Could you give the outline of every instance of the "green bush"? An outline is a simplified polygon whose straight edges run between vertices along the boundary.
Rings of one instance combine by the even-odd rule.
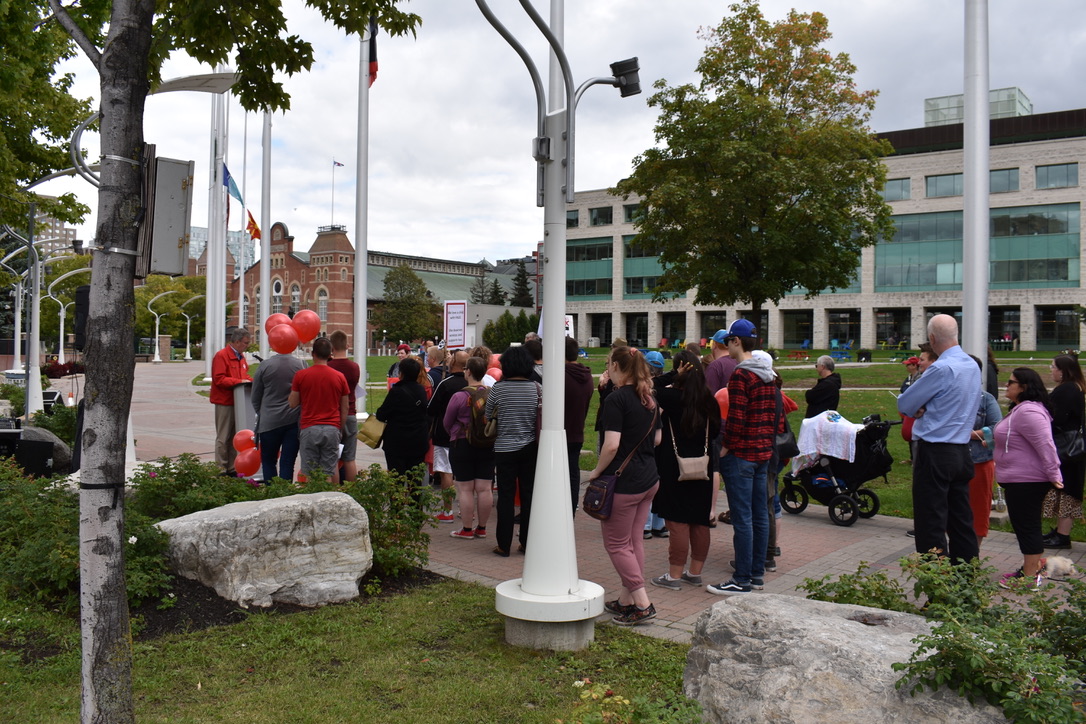
[[[78,408],[61,405],[54,405],[50,414],[40,410],[32,416],[32,425],[48,430],[56,435],[70,447],[74,446],[75,438]]]
[[[12,408],[11,413],[11,417],[20,417],[24,414],[25,408],[25,390],[20,386],[10,383],[0,384],[0,398],[8,400],[11,404]]]
[[[994,570],[977,562],[954,566],[944,557],[914,554],[899,561],[907,579],[913,581],[912,602],[903,587],[881,572],[867,573],[867,564],[862,562],[856,574],[845,574],[836,581],[807,579],[800,587],[810,598],[921,613],[934,621],[933,633],[915,638],[918,647],[908,662],[893,663],[894,669],[905,673],[896,686],[914,691],[947,687],[972,701],[981,698],[1002,708],[1009,720],[1027,722],[1083,722],[1081,683],[1086,676],[1082,652],[1086,650],[1086,583],[1070,578],[1061,590],[1050,584],[1030,597],[1026,606],[1016,597],[1008,599],[992,581]]]

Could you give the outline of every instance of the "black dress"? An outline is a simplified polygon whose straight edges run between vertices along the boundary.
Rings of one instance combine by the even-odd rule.
[[[1057,386],[1050,395],[1050,405],[1053,418],[1053,427],[1056,432],[1072,430],[1081,427],[1086,409],[1086,398],[1075,383],[1068,381]],[[1086,460],[1071,461],[1061,458],[1061,470],[1064,484],[1063,493],[1081,502],[1083,497],[1084,479],[1086,475]]]
[[[681,425],[683,411],[682,390],[674,388],[658,389],[656,393],[663,417],[663,437],[660,445],[656,447],[656,461],[660,479],[660,486],[653,500],[652,511],[667,521],[687,524],[706,525],[712,514],[712,471],[717,468],[716,454],[712,442],[718,436],[720,429],[720,417],[719,408],[714,398],[709,417],[710,458],[705,481],[684,480],[679,482],[679,471],[672,440],[672,429],[676,437],[675,443],[682,457],[695,457],[705,454],[705,431],[695,437],[688,437],[682,432]]]

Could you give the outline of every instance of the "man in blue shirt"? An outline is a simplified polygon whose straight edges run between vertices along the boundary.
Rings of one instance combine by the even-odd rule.
[[[917,444],[914,458],[912,494],[914,513],[916,550],[921,553],[933,550],[950,555],[954,562],[964,562],[979,556],[979,549],[972,523],[972,513],[969,501],[969,482],[974,472],[968,447],[980,395],[980,374],[976,364],[959,346],[957,323],[953,317],[941,313],[931,318],[927,327],[929,342],[939,358],[898,397],[898,412],[916,418],[912,434]]]

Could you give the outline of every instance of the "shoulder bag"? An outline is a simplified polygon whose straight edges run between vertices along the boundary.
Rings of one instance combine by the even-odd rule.
[[[1071,430],[1061,431],[1054,434],[1054,440],[1058,455],[1061,460],[1076,461],[1082,459],[1086,454],[1086,440],[1084,440],[1082,427],[1081,426]]]
[[[709,425],[707,420],[704,450],[703,456],[687,457],[681,456],[678,451],[672,424],[669,419],[668,425],[671,435],[673,447],[679,470],[678,481],[688,481],[692,480],[701,481],[708,480],[709,452],[709,442],[708,437]]]
[[[375,449],[380,446],[386,423],[378,420],[375,414],[369,414],[364,422],[358,427],[357,439],[369,447]]]
[[[781,396],[781,392],[778,388],[776,391],[776,404],[777,420],[783,420],[784,426],[784,431],[780,432],[775,431],[779,428],[779,423],[775,427],[774,446],[778,459],[782,461],[799,455],[799,450],[797,442],[793,432],[790,427],[787,418],[783,413],[783,405]]]
[[[643,442],[655,429],[658,407],[654,411],[652,421],[646,433],[632,449],[614,475],[604,475],[589,481],[583,497],[582,508],[586,514],[598,520],[608,520],[611,514],[615,489],[617,480]]]

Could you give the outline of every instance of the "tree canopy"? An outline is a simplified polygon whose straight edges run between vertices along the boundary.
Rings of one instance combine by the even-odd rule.
[[[529,279],[524,261],[519,259],[517,262],[517,270],[514,277],[513,289],[509,302],[510,306],[517,307],[535,307],[535,301],[529,286]]]
[[[709,43],[697,67],[702,82],[671,87],[661,79],[648,103],[661,109],[654,131],[658,145],[635,158],[635,172],[612,190],[620,196],[640,196],[639,243],[658,249],[662,272],[653,293],[656,300],[675,298],[696,287],[695,303],[721,305],[749,302],[755,311],[801,286],[811,295],[852,283],[863,250],[891,232],[890,209],[880,196],[886,173],[880,159],[891,150],[888,143],[877,139],[867,125],[877,92],[857,90],[852,77],[856,69],[845,53],[833,55],[823,47],[831,36],[824,14],[790,11],[784,21],[767,21],[755,0],[745,0],[730,6],[731,15],[701,36]]]
[[[374,313],[374,323],[388,339],[410,342],[441,334],[441,325],[442,306],[434,301],[424,281],[405,263],[388,271],[384,280],[384,300]]]

